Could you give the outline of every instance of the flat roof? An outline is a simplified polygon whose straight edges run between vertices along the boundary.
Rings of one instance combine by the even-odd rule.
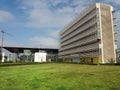
[[[26,50],[31,50],[33,52],[38,52],[40,50],[45,50],[47,52],[52,52],[50,51],[58,52],[58,49],[52,48],[39,48],[25,47],[15,47],[11,46],[13,47],[9,46],[3,46],[3,48],[13,53],[23,53],[25,49]]]

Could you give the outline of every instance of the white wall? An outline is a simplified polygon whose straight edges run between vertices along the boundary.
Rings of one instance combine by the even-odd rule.
[[[46,53],[36,52],[34,58],[34,62],[46,62]]]

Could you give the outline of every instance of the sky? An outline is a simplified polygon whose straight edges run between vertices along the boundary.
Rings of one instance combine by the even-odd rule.
[[[117,42],[118,47],[120,47],[120,22],[120,0],[0,0],[0,30],[4,30],[6,32],[4,35],[4,46],[14,46],[18,47],[19,46],[24,47],[28,47],[47,48],[58,48],[59,46],[59,32],[77,16],[81,13],[80,12],[93,2],[98,2],[112,5],[114,8],[116,12],[114,15],[117,19],[113,22],[117,24],[117,26],[115,29],[115,30],[118,34],[114,37],[116,37],[118,41]],[[1,41],[2,35],[0,32],[0,43]]]

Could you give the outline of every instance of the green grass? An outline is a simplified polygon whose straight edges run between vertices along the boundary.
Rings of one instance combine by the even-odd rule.
[[[120,90],[120,66],[108,66],[102,65],[104,66],[93,65],[89,65],[71,64],[65,64],[51,63],[49,63],[47,64],[26,65],[10,66],[8,66],[0,67],[0,90]]]

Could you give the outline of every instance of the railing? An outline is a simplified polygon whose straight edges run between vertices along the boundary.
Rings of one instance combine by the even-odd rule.
[[[97,36],[93,35],[95,36],[91,36],[84,39],[78,41],[65,46],[64,47],[60,49],[60,51],[73,48],[76,47],[83,45],[89,44],[89,43],[97,41]]]
[[[80,29],[81,28],[81,32],[95,25],[97,22],[96,20],[92,21],[89,22],[85,24],[87,25],[81,26],[83,27],[77,28]],[[62,43],[66,41],[68,39],[64,40],[61,40]],[[78,35],[80,32],[78,29]],[[73,33],[74,33],[74,32],[73,31]],[[67,37],[67,36],[66,35],[66,37]]]
[[[80,53],[76,53],[77,55],[77,56],[81,57],[84,56],[82,57],[86,56],[84,57],[89,56],[93,56],[94,57],[99,56],[99,50],[97,49],[93,51],[84,52]],[[59,54],[59,58],[70,57],[72,57],[73,56],[74,58],[74,54],[70,54],[64,55],[66,54],[63,55]]]
[[[78,22],[73,26],[71,26],[71,28],[62,34],[61,33],[61,38],[63,38],[67,35],[71,33],[72,31],[81,26],[85,23],[87,22],[92,18],[96,16],[96,10],[95,10],[89,15],[88,15]]]
[[[96,4],[93,4],[91,5],[87,8],[83,10],[80,14],[81,15],[79,15],[71,22],[67,25],[65,27],[63,31],[61,31],[61,35],[62,33],[66,33],[64,32],[70,28],[72,27],[70,26],[74,26],[72,25],[77,24],[75,23],[82,19],[85,15],[86,14],[87,14],[93,10],[95,8]]]
[[[90,51],[91,49],[91,51],[99,48],[99,47],[98,43],[95,43],[91,44],[84,46],[71,49],[61,52],[60,51],[60,55],[69,54],[77,53],[80,52],[78,53],[83,52]]]
[[[75,29],[70,29],[71,30],[71,34],[69,30],[67,35],[63,37],[63,36],[61,36],[62,41],[64,41],[74,36],[78,33],[82,32],[83,30],[85,30],[85,29],[81,28],[87,25],[86,25],[87,23],[85,25],[81,26],[82,24],[80,24],[78,23],[78,26],[77,25]],[[92,16],[92,19],[95,15]],[[89,22],[88,23],[92,21],[90,21],[88,20]],[[85,23],[84,21],[83,23]],[[90,18],[91,19],[91,17]],[[87,22],[87,21],[86,21]],[[66,37],[67,36],[67,37]]]
[[[96,30],[92,31],[90,30],[81,34],[79,34],[67,41],[61,44],[61,47],[69,44],[76,41],[84,38],[96,33]],[[97,38],[97,37],[96,36],[96,38]]]

